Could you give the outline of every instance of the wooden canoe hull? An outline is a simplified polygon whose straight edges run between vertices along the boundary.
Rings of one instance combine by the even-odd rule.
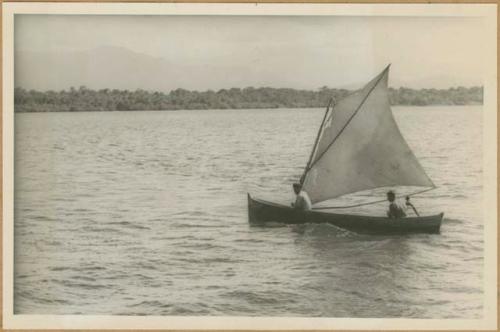
[[[441,213],[437,215],[418,217],[409,217],[396,219],[392,218],[357,215],[340,214],[316,211],[304,211],[295,209],[291,207],[253,198],[248,193],[248,215],[250,224],[255,225],[262,225],[268,222],[275,222],[287,224],[322,223],[327,223],[352,231],[359,233],[399,234],[410,233],[439,233],[441,224],[444,214]]]

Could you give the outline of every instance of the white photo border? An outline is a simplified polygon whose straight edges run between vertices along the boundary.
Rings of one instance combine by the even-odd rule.
[[[6,3],[2,4],[3,78],[3,129],[3,277],[3,328],[10,329],[159,329],[180,330],[185,329],[208,330],[316,330],[350,329],[393,330],[497,330],[497,4],[322,4],[204,3]],[[57,315],[15,315],[13,311],[13,259],[14,237],[13,225],[14,133],[14,18],[16,14],[163,15],[293,15],[380,16],[481,17],[485,19],[484,37],[489,41],[483,51],[485,59],[483,122],[484,246],[483,297],[483,319],[392,319],[265,317],[129,316]]]

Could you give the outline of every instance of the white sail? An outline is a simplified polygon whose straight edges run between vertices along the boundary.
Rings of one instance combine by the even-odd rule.
[[[389,66],[384,71],[360,90],[339,101],[327,117],[302,187],[309,195],[313,203],[364,190],[388,186],[435,186],[426,174],[401,134],[390,109],[388,90],[388,78]]]

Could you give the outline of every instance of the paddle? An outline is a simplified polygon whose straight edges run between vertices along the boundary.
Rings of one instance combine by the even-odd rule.
[[[410,206],[418,217],[420,216],[418,212],[411,202],[410,201],[410,197],[408,196],[406,196],[406,206]]]

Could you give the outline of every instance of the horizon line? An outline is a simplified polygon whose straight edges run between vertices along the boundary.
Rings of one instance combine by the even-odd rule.
[[[231,87],[215,89],[210,89],[198,90],[179,87],[168,91],[164,90],[147,89],[139,88],[132,89],[110,88],[112,87],[104,88],[92,88],[85,85],[80,85],[78,86],[72,86],[62,89],[55,90],[51,89],[41,90],[19,86],[15,86],[13,90],[22,89],[27,91],[46,92],[60,92],[71,91],[71,89],[78,90],[82,89],[98,91],[106,90],[113,91],[115,90],[120,91],[130,91],[128,92],[140,91],[158,93],[170,93],[178,90],[182,90],[190,92],[197,92],[201,93],[210,92],[219,92],[225,90],[227,91],[235,89],[243,90],[250,89],[264,89],[287,90],[303,91],[318,92],[322,90],[335,90],[356,91],[361,88],[350,89],[348,88],[323,86],[313,89],[292,88],[284,87],[261,86]],[[450,86],[446,88],[435,88],[431,87],[425,88],[414,88],[406,86],[401,86],[397,87],[389,86],[388,88],[393,90],[406,89],[419,91],[424,90],[429,90],[444,91],[462,88],[467,89],[480,88],[484,88],[484,85],[472,85],[470,86],[456,85],[454,86]]]

